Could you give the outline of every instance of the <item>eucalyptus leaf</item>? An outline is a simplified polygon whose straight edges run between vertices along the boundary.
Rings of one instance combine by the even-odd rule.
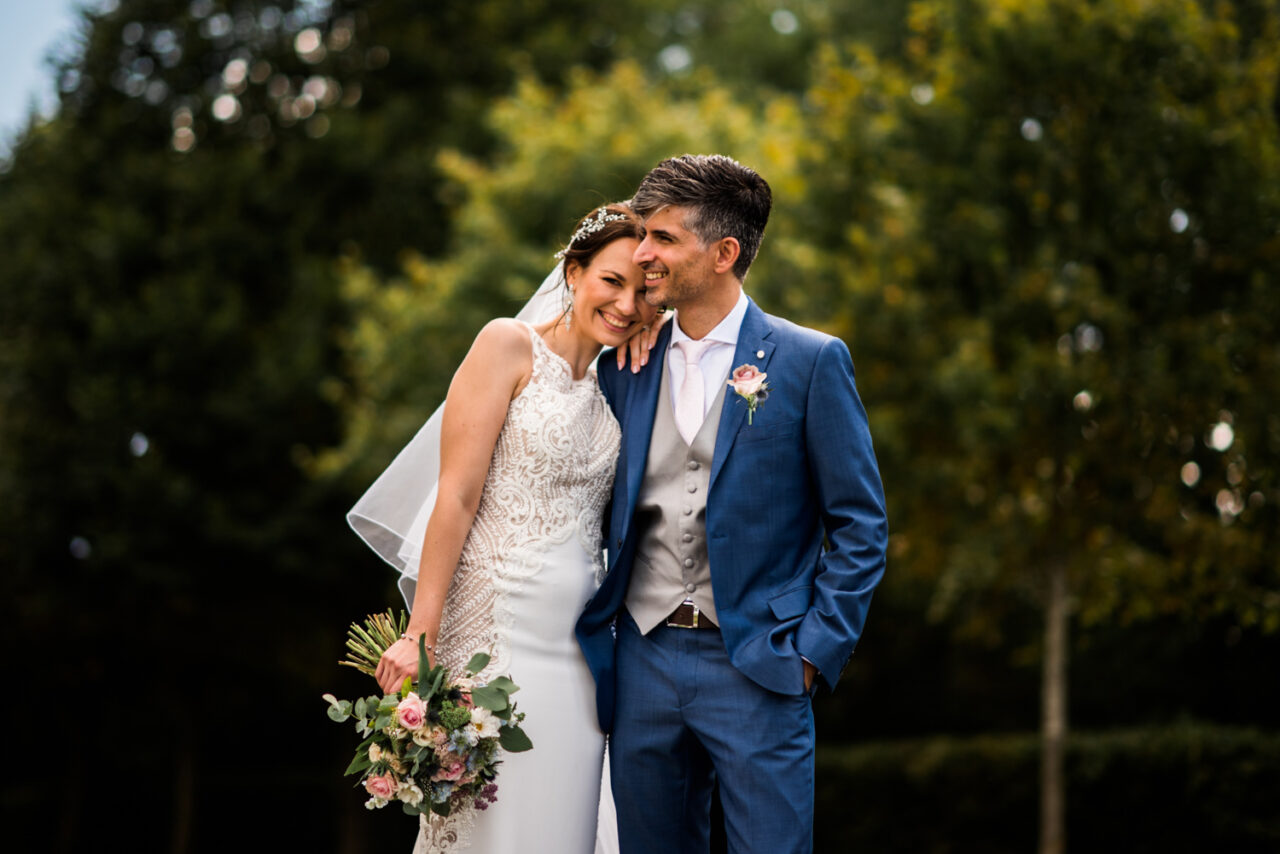
[[[366,703],[364,698],[358,698],[354,705],[354,710],[356,715],[362,718],[366,716],[367,713],[366,708]]]
[[[519,691],[518,685],[512,681],[508,676],[499,676],[489,681],[488,686],[503,691],[509,695]]]
[[[332,706],[327,709],[327,713],[330,719],[340,723],[344,722],[349,719],[350,715],[348,712],[344,712],[340,707]]]
[[[430,806],[431,811],[441,816],[447,817],[451,812],[450,802],[447,800],[442,803],[436,803],[433,801]]]
[[[373,729],[377,730],[381,730],[390,725],[392,719],[390,715],[382,715],[377,718],[373,725]]]
[[[520,727],[514,725],[502,726],[499,732],[499,742],[505,751],[514,753],[527,751],[533,748],[533,744],[527,735]]]
[[[470,660],[465,667],[466,672],[473,674],[478,673],[483,670],[485,666],[487,666],[491,659],[489,654],[481,652],[474,655]]]
[[[413,816],[417,816],[422,814],[422,811],[419,807],[411,805],[405,802],[401,802],[403,812],[408,815]]]
[[[475,705],[488,709],[495,712],[507,709],[509,705],[506,693],[486,685],[474,688],[472,692],[472,700]]]

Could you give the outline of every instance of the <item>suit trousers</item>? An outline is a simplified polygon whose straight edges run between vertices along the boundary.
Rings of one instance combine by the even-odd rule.
[[[645,637],[624,609],[617,624],[617,712],[609,749],[613,790],[617,810],[622,854],[707,854],[709,843],[709,809],[713,783],[719,783],[728,849],[732,853],[810,854],[814,806],[814,723],[810,696],[777,694],[756,684],[733,667],[719,632],[658,626]]]

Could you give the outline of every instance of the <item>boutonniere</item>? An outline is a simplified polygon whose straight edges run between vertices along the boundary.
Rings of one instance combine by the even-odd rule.
[[[752,418],[757,407],[767,399],[769,386],[766,380],[767,374],[759,371],[757,367],[751,364],[744,364],[734,370],[732,376],[727,382],[736,394],[746,401],[748,408],[748,424],[752,424]]]

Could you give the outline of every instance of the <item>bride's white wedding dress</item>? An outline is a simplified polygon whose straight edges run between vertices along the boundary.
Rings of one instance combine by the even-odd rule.
[[[497,802],[484,811],[468,810],[446,819],[424,816],[414,853],[470,851],[485,854],[520,851],[591,854],[596,848],[604,743],[596,718],[594,682],[574,638],[574,623],[602,577],[601,517],[611,489],[621,432],[592,374],[575,381],[569,366],[529,327],[533,356],[531,380],[511,403],[492,458],[480,504],[449,591],[436,646],[438,661],[457,674],[476,651],[492,651],[493,658],[479,680],[508,673],[521,688],[513,697],[535,749],[501,757]],[[611,803],[605,803],[602,825],[609,824]],[[614,840],[603,849],[617,849]]]

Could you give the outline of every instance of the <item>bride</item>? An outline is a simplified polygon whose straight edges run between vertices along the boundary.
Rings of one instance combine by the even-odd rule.
[[[631,258],[644,234],[642,222],[628,206],[612,203],[583,218],[562,254],[563,264],[520,316],[534,319],[497,319],[484,327],[453,378],[445,404],[349,514],[351,525],[371,546],[405,573],[400,584],[413,605],[407,633],[382,656],[375,675],[384,692],[396,692],[406,677],[416,678],[419,636],[423,636],[430,655],[456,675],[476,651],[493,654],[479,681],[509,673],[522,688],[515,698],[535,750],[503,756],[496,804],[481,813],[470,809],[446,818],[423,816],[415,853],[437,851],[497,852],[539,850],[585,854],[595,851],[604,743],[596,718],[593,681],[574,638],[574,622],[601,579],[601,518],[610,493],[621,432],[597,384],[591,365],[603,346],[620,347],[630,341],[633,360],[647,361],[655,310],[644,302],[644,275]],[[602,845],[616,850],[617,841],[602,824]]]

